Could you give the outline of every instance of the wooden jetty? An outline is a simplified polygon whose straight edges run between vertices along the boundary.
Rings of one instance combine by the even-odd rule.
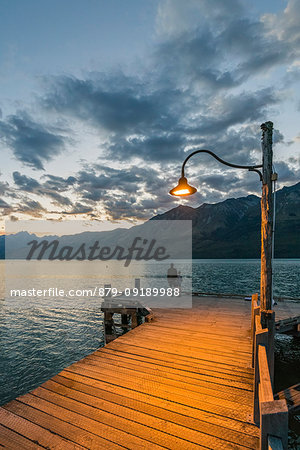
[[[155,319],[139,326],[67,368],[33,391],[10,402],[0,408],[0,447],[11,449],[115,449],[119,448],[140,449],[234,449],[287,448],[287,410],[285,400],[274,400],[267,359],[265,331],[259,328],[259,316],[255,296],[252,303],[237,299],[208,298],[195,298],[192,309],[162,309],[154,311]],[[259,417],[255,424],[253,417],[258,406]],[[255,355],[253,369],[252,364],[253,347]]]

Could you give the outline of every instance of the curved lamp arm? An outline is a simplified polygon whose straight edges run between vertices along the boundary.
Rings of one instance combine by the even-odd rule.
[[[258,165],[248,166],[233,164],[226,161],[217,156],[216,154],[209,150],[203,149],[198,149],[200,150],[196,150],[187,156],[182,165],[182,171],[181,169],[182,177],[186,176],[184,174],[184,172],[185,166],[188,160],[193,156],[198,153],[208,153],[221,163],[230,167],[242,169],[246,169],[250,171],[253,171],[259,174],[261,182],[263,179],[262,174],[258,169],[263,167],[263,165]]]

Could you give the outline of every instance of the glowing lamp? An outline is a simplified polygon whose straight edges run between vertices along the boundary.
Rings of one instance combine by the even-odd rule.
[[[179,179],[178,185],[168,192],[172,195],[175,196],[186,196],[194,194],[197,190],[196,188],[189,185],[186,178],[184,176]]]

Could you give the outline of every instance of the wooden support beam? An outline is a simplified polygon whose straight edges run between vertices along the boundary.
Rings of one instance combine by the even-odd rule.
[[[258,295],[257,293],[252,295],[251,306],[251,334],[253,337],[254,323],[254,308],[258,306]]]
[[[275,326],[275,312],[271,310],[267,311],[262,311],[261,309],[261,323],[263,328],[267,328],[268,330],[268,337],[267,354],[270,373],[272,387],[273,387],[274,379],[274,348]]]
[[[261,345],[267,347],[268,341],[268,329],[262,329],[260,323],[260,319],[258,315],[256,318],[256,328],[257,330],[255,336],[254,359],[254,379],[253,402],[253,419],[255,423],[259,423],[259,380],[260,382],[259,375],[259,371],[258,350],[258,346]]]
[[[260,318],[260,306],[254,306],[258,304],[255,302],[254,301],[253,312],[253,320],[252,339],[252,367],[254,367],[255,359],[255,335],[257,328],[257,316],[259,319],[259,329],[261,329]]]

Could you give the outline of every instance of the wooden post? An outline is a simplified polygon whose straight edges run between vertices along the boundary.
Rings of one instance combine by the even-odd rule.
[[[128,331],[128,315],[126,314],[121,314],[121,322],[123,331]]]
[[[277,400],[270,402],[262,402],[260,406],[260,450],[268,450],[268,436],[275,436],[281,439],[282,447],[284,450],[288,449],[288,410],[287,405],[285,400]]]
[[[132,329],[138,326],[137,310],[135,309],[136,310],[132,310],[131,315],[131,327]]]
[[[260,450],[270,450],[268,444],[271,436],[278,438],[281,444],[281,450],[287,449],[288,433],[288,410],[286,400],[274,400],[269,370],[266,348],[264,345],[258,345],[258,358],[257,365],[259,369],[259,398],[258,409],[260,429]]]
[[[261,204],[261,281],[260,304],[262,311],[272,310],[272,236],[273,214],[272,183],[272,171],[273,157],[272,144],[273,122],[266,122],[261,125],[262,133],[262,144],[263,166],[262,170],[263,180]]]
[[[105,310],[104,313],[104,322],[105,340],[106,344],[110,342],[116,338],[114,326],[113,315],[115,313],[108,311],[110,310]]]
[[[262,143],[263,165],[262,171],[263,179],[261,206],[261,273],[260,296],[261,318],[262,328],[268,328],[269,332],[268,341],[268,358],[271,380],[273,385],[274,373],[274,346],[275,324],[275,315],[272,309],[272,300],[273,296],[272,289],[272,258],[273,208],[272,185],[272,175],[273,155],[272,146],[273,122],[266,122],[261,125],[262,133]]]
[[[110,342],[115,339],[115,332],[113,316],[113,312],[109,310],[107,302],[107,299],[111,297],[111,291],[107,289],[111,288],[111,284],[104,284],[104,305],[102,305],[102,310],[104,313],[104,330],[105,342],[106,344]]]
[[[134,328],[142,324],[142,321],[140,313],[140,309],[138,308],[137,307],[136,313],[132,315],[132,328]],[[135,278],[135,288],[139,290],[140,292],[141,286],[141,282],[140,278]]]

